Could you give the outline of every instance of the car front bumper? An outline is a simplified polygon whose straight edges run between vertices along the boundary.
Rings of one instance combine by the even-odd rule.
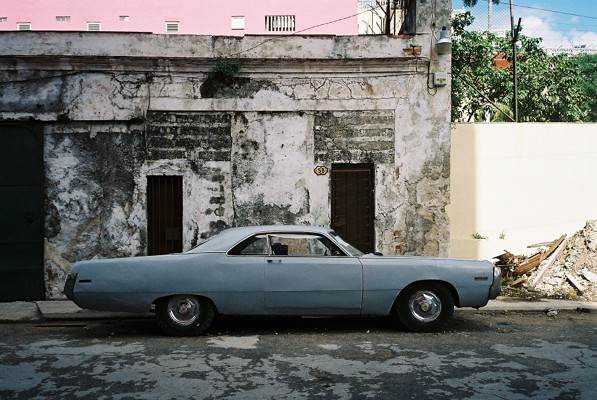
[[[500,267],[496,266],[494,266],[493,277],[493,282],[490,288],[489,295],[489,299],[494,299],[498,297],[501,292],[502,276],[502,272]]]

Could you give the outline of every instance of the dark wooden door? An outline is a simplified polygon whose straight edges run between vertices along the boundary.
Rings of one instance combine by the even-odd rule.
[[[177,253],[182,251],[182,176],[149,176],[147,193],[148,197],[148,236],[149,240],[148,253],[150,255]]]
[[[41,300],[45,298],[43,262],[43,147],[41,125],[0,125],[0,301],[20,301]]]
[[[374,252],[374,170],[372,164],[333,164],[331,178],[331,214],[332,228],[343,238],[358,249],[366,253]]]

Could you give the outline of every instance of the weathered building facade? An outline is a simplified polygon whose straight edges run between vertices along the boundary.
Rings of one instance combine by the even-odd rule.
[[[433,47],[441,22],[448,23],[449,9],[439,10],[421,1],[416,35],[396,37],[222,37],[103,33],[0,32],[0,131],[14,144],[36,131],[39,144],[38,160],[42,166],[40,210],[31,212],[43,250],[41,271],[46,298],[58,298],[69,266],[75,261],[97,257],[130,256],[186,250],[225,227],[252,224],[307,224],[334,227],[363,249],[402,254],[448,255],[449,223],[445,208],[449,200],[450,86],[432,86],[433,72],[449,72],[450,55],[438,56]],[[20,224],[22,210],[2,217],[5,224]],[[14,258],[3,261],[5,271],[22,263]]]

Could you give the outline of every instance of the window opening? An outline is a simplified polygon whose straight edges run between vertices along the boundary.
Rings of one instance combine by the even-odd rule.
[[[87,25],[87,31],[101,31],[101,23],[97,22],[88,22]]]
[[[179,22],[166,22],[166,31],[169,32],[179,32]]]
[[[286,32],[295,31],[295,15],[266,15],[265,18],[265,30],[268,32]]]
[[[231,19],[231,29],[234,30],[244,30],[245,28],[245,17],[243,16],[232,16]]]

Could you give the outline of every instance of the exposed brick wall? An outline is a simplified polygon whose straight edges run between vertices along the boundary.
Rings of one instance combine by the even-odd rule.
[[[230,161],[231,140],[231,117],[228,113],[212,112],[201,112],[197,113],[181,112],[174,113],[170,112],[150,112],[147,116],[147,146],[149,153],[149,159],[155,160],[164,159],[193,159],[203,161]]]
[[[365,162],[390,163],[394,162],[394,149],[395,145],[394,130],[394,110],[370,110],[366,111],[355,110],[351,111],[337,111],[315,112],[314,120],[315,162]]]

